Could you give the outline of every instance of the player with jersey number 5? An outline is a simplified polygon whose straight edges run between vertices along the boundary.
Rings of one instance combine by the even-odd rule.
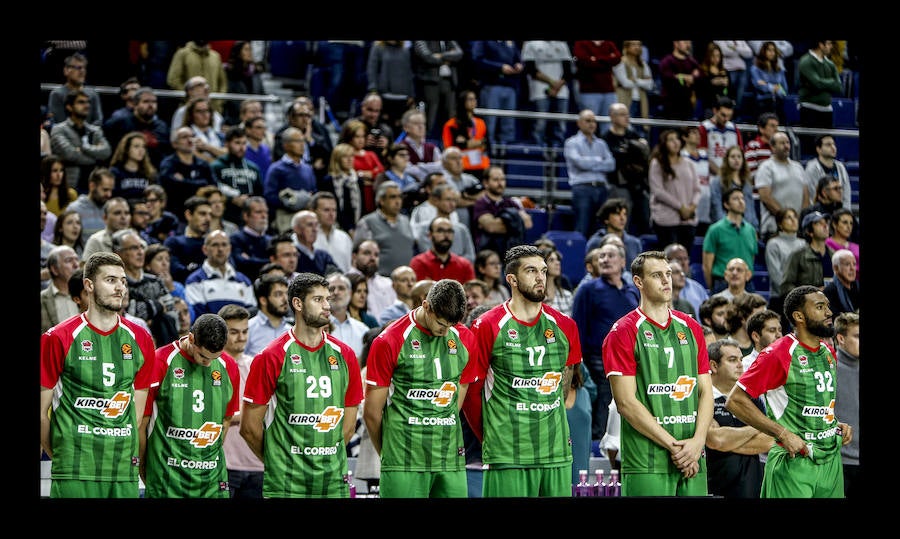
[[[726,399],[726,408],[744,422],[774,437],[777,443],[768,451],[760,498],[844,498],[844,488],[841,447],[852,442],[852,427],[835,417],[837,355],[831,343],[835,333],[828,299],[817,286],[803,285],[794,288],[785,296],[783,312],[794,327],[794,331],[776,340],[763,350],[739,379]],[[766,414],[753,405],[752,399],[765,394]]]
[[[479,350],[475,375],[484,382],[482,391],[472,386],[463,408],[473,432],[483,440],[482,455],[486,467],[483,477],[483,497],[571,497],[572,461],[571,439],[566,414],[565,401],[571,386],[574,368],[580,368],[582,357],[578,328],[573,319],[544,303],[547,279],[547,264],[540,250],[532,245],[518,245],[506,250],[504,265],[512,297],[482,315],[471,325]]]
[[[707,347],[701,325],[691,317],[669,308],[672,294],[672,272],[664,251],[644,251],[631,262],[632,281],[641,293],[638,307],[616,321],[603,343],[602,353],[616,406],[622,419],[620,438],[622,479],[621,496],[704,496],[708,495],[705,450],[706,435],[713,416],[714,402]]]
[[[294,326],[271,341],[253,360],[244,389],[244,409],[240,432],[252,450],[264,462],[263,498],[348,498],[350,494],[348,482],[347,444],[355,431],[358,408],[363,396],[360,368],[353,348],[327,333],[331,313],[329,283],[322,275],[305,272],[297,275],[290,283],[288,294],[295,318]]]
[[[238,365],[224,350],[228,335],[228,325],[218,314],[204,313],[195,320],[188,334],[156,349],[155,378],[160,384],[149,391],[140,434],[146,437],[146,448],[142,450],[142,477],[145,482],[145,498],[229,498],[228,471],[225,465],[224,441],[231,418],[240,411],[240,377]]]
[[[84,266],[84,291],[91,297],[85,311],[59,323],[41,335],[40,402],[41,411],[40,428],[41,446],[52,459],[50,498],[139,498],[139,420],[142,415],[153,376],[154,346],[151,336],[146,330],[119,315],[127,296],[128,286],[123,260],[116,254],[102,251],[89,256]]]
[[[460,322],[466,314],[466,294],[462,285],[454,279],[441,279],[433,285],[420,305],[388,326],[372,343],[367,359],[365,422],[372,443],[381,456],[380,497],[385,498],[464,498],[468,496],[465,451],[459,413],[472,377],[473,356],[476,352],[473,333]]]

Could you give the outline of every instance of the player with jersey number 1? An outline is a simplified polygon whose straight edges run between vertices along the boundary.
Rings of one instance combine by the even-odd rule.
[[[644,251],[631,262],[632,281],[640,292],[639,306],[615,322],[603,343],[602,355],[615,402],[622,419],[620,436],[622,481],[621,496],[708,496],[705,448],[706,434],[713,417],[714,402],[707,347],[701,325],[691,317],[669,308],[672,296],[672,272],[664,251]]]
[[[41,409],[40,430],[41,446],[51,458],[51,498],[139,498],[139,422],[153,379],[154,346],[151,335],[143,328],[119,316],[128,291],[124,263],[117,254],[101,251],[90,256],[84,266],[84,290],[91,297],[86,311],[59,323],[41,335],[40,403]]]
[[[228,337],[227,323],[217,314],[205,313],[195,319],[189,334],[156,349],[155,378],[160,384],[150,390],[140,432],[146,433],[146,448],[142,452],[142,477],[145,482],[145,498],[229,498],[228,473],[225,461],[224,440],[232,417],[240,411],[240,374],[236,361],[223,351]]]
[[[432,285],[421,305],[389,325],[372,343],[367,359],[365,423],[373,445],[381,456],[380,494],[381,498],[464,498],[468,496],[464,445],[459,413],[469,384],[474,381],[472,374],[473,356],[476,352],[474,337],[469,329],[460,323],[466,313],[466,295],[463,286],[454,279],[442,279]]]
[[[481,315],[472,326],[478,348],[476,376],[485,380],[480,394],[473,384],[463,409],[473,432],[483,440],[482,455],[486,467],[483,477],[483,497],[571,497],[572,461],[571,440],[564,401],[571,388],[573,369],[583,360],[578,330],[573,319],[544,303],[547,278],[547,263],[538,248],[532,245],[518,245],[507,250],[505,256],[506,280],[511,290],[511,298]]]
[[[331,314],[329,283],[323,276],[307,272],[298,274],[290,283],[288,294],[295,318],[293,326],[266,346],[253,360],[244,389],[244,409],[240,432],[252,450],[264,463],[263,498],[349,498],[347,444],[355,431],[358,408],[363,396],[360,367],[353,349],[326,332]]]

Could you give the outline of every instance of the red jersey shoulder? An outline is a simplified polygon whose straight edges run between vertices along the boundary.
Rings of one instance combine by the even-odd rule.
[[[495,306],[478,317],[473,324],[473,329],[479,329],[483,326],[488,325],[498,326],[499,320],[508,314],[506,307],[507,301],[504,302]]]

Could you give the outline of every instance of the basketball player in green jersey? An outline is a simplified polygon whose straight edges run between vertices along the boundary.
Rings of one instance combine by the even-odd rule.
[[[508,249],[505,255],[506,280],[511,290],[511,298],[480,316],[471,326],[479,349],[475,376],[484,381],[481,399],[470,394],[463,409],[477,437],[483,427],[482,461],[488,465],[483,474],[483,497],[571,497],[571,443],[564,401],[570,390],[573,370],[583,360],[577,326],[572,318],[543,303],[546,291],[547,265],[541,252],[534,245],[519,245]],[[468,405],[474,400],[481,404],[481,410],[470,410]]]
[[[119,316],[127,293],[127,282],[123,260],[114,253],[103,251],[90,255],[84,266],[84,288],[90,299],[85,311],[59,323],[41,336],[40,424],[41,446],[51,458],[51,498],[137,498],[139,494],[139,426],[149,389],[153,383],[154,344],[149,333],[132,322]]]
[[[381,498],[464,498],[468,496],[464,446],[459,414],[471,377],[470,357],[475,351],[474,337],[469,329],[460,323],[466,312],[466,295],[461,283],[452,279],[441,279],[431,287],[421,305],[392,323],[373,341],[367,358],[366,401],[364,416],[372,444],[381,456],[380,494]]]
[[[142,451],[143,477],[146,498],[229,498],[228,473],[225,460],[224,441],[231,418],[240,411],[240,374],[236,361],[223,351],[228,335],[228,325],[219,315],[205,312],[195,320],[189,334],[158,348],[156,354],[156,377],[160,384],[150,390],[140,432],[146,433],[146,448]]]
[[[793,323],[794,331],[776,340],[762,351],[730,392],[725,407],[744,422],[774,437],[777,443],[768,451],[760,498],[844,498],[843,473],[840,448],[852,440],[852,428],[835,417],[836,375],[837,358],[829,339],[835,335],[828,298],[816,286],[804,285],[792,289],[784,299],[784,315]],[[761,412],[750,400],[764,394],[766,398],[766,413]]]
[[[706,434],[712,420],[714,403],[707,348],[701,325],[692,318],[669,308],[672,295],[672,271],[663,251],[646,251],[636,256],[631,265],[632,278],[641,295],[638,307],[616,321],[603,343],[602,356],[617,408],[621,416],[622,496],[707,496],[706,460],[704,452]]]
[[[360,369],[353,348],[326,332],[330,320],[329,283],[322,275],[304,272],[293,278],[289,287],[289,299],[295,315],[294,325],[267,345],[253,360],[244,389],[244,408],[240,432],[252,450],[264,462],[263,496],[291,498],[348,498],[350,494],[347,478],[347,443],[355,431],[358,408],[364,396]]]

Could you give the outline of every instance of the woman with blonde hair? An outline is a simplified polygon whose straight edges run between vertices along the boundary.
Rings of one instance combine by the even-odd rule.
[[[339,137],[339,143],[346,143],[354,147],[353,167],[361,181],[360,185],[362,192],[363,214],[370,213],[376,209],[374,182],[375,178],[385,170],[379,156],[370,150],[365,150],[366,137],[368,130],[366,124],[359,120],[350,120],[344,124]]]
[[[323,177],[318,190],[332,192],[337,200],[337,222],[341,229],[351,234],[360,218],[364,215],[362,197],[362,181],[356,171],[353,164],[356,149],[348,143],[338,143],[333,150],[330,157],[327,174]]]

